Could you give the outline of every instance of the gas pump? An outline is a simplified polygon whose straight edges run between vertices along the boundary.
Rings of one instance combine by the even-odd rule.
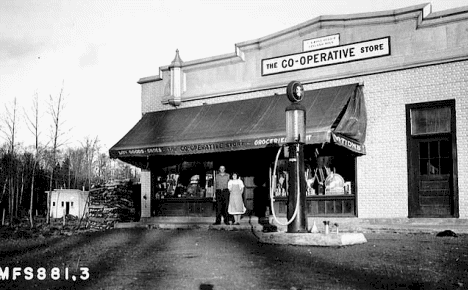
[[[275,162],[273,176],[273,180],[276,180],[276,166],[279,155],[282,149],[285,148],[285,155],[288,159],[288,170],[289,178],[287,210],[287,224],[281,223],[277,220],[274,210],[274,198],[273,191],[270,187],[271,208],[275,222],[288,227],[287,233],[307,233],[306,197],[306,185],[303,147],[305,143],[306,133],[306,109],[299,103],[303,99],[304,93],[303,87],[301,83],[296,81],[291,81],[287,87],[287,96],[291,103],[285,110],[286,114],[286,144],[281,147],[278,151]]]

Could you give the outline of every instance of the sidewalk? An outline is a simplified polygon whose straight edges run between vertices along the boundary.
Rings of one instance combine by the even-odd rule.
[[[317,217],[308,217],[308,229],[312,228],[314,221],[319,231],[323,231],[323,220],[330,221],[330,225],[338,224],[340,232],[355,232],[370,233],[374,232],[397,233],[437,233],[446,230],[450,230],[458,234],[468,234],[468,219],[444,218],[430,218],[412,219],[406,218],[384,219],[370,219],[329,217],[331,218]],[[239,226],[231,225],[212,225],[213,221],[213,217],[154,217],[145,219],[139,222],[119,223],[115,223],[115,228],[143,228],[174,229],[202,229],[225,230],[247,230],[262,231],[266,228],[260,223],[258,218],[253,216],[251,217],[246,216],[242,218]],[[270,217],[269,219],[270,223],[276,225],[278,231],[286,231],[288,227],[279,225]],[[280,218],[279,221],[285,224],[285,218]]]

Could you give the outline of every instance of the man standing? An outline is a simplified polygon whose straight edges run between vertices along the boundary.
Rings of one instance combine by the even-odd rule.
[[[213,225],[221,225],[221,215],[223,218],[223,220],[226,225],[229,225],[228,205],[229,201],[229,197],[228,182],[230,177],[228,173],[225,172],[225,167],[221,165],[219,169],[219,173],[216,176],[215,184],[216,192],[216,220]]]

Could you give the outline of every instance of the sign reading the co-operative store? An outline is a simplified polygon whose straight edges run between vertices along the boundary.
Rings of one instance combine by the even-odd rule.
[[[262,76],[312,68],[349,62],[362,60],[390,55],[390,37],[383,37],[385,38],[376,39],[367,41],[329,48],[310,51],[289,55],[266,59],[262,59]]]

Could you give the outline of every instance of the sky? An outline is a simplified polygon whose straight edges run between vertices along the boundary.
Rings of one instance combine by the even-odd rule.
[[[47,102],[50,96],[56,97],[63,88],[65,103],[62,128],[65,133],[66,146],[78,146],[87,138],[99,138],[102,151],[106,151],[121,139],[141,118],[141,89],[137,81],[143,77],[158,75],[160,66],[170,65],[178,48],[183,62],[234,52],[236,43],[257,39],[323,15],[336,15],[391,10],[430,2],[434,12],[468,5],[467,0],[340,0],[288,0],[241,0],[237,1],[219,0],[53,0],[0,0],[0,117],[5,115],[5,110],[12,107],[13,101],[16,97],[20,118],[17,123],[17,140],[25,146],[33,144],[34,137],[27,127],[24,115],[30,115],[33,97],[37,94],[40,104],[40,141],[44,144],[50,140],[50,116],[47,112]],[[0,138],[0,144],[6,141]]]

